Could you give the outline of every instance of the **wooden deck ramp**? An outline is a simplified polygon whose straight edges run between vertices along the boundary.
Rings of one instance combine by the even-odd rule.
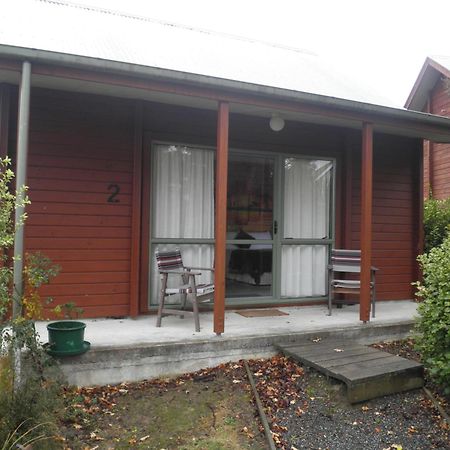
[[[343,381],[347,387],[347,396],[351,404],[386,395],[422,387],[423,383],[423,366],[416,362],[366,346],[348,341],[325,340],[305,341],[292,344],[281,344],[275,346],[284,354],[305,365],[313,368],[330,377]]]

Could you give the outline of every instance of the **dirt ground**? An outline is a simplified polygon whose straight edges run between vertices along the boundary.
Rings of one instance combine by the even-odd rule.
[[[242,362],[226,364],[173,379],[66,391],[66,408],[61,429],[61,441],[65,449],[126,449],[130,448],[191,450],[195,449],[216,450],[264,449],[268,448],[256,410],[244,366]],[[420,390],[388,396],[355,405],[348,405],[342,384],[326,378],[315,371],[304,368],[282,355],[248,362],[266,413],[277,448],[288,450],[318,449],[325,450],[413,450],[450,449],[450,429],[434,406]],[[401,341],[393,343],[378,343],[374,347],[413,359],[421,357],[413,350],[413,341]],[[444,408],[448,408],[448,398],[437,397]],[[427,380],[428,386],[433,389],[434,385]],[[438,396],[439,388],[432,391]]]
[[[266,448],[266,442],[259,429],[260,424],[251,400],[251,395],[240,375],[238,379],[233,377],[233,369],[228,366],[222,369],[166,381],[162,380],[109,387],[68,391],[66,397],[68,404],[61,433],[64,438],[65,448],[78,449],[126,449],[130,448],[191,450],[196,449],[218,450],[227,449],[253,449],[258,450]]]

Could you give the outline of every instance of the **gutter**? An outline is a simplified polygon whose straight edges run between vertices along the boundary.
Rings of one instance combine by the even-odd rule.
[[[226,89],[242,93],[299,102],[322,107],[331,107],[341,110],[375,115],[435,126],[448,128],[450,133],[450,118],[414,111],[372,104],[292,90],[261,85],[245,82],[219,78],[215,77],[129,63],[48,51],[0,44],[0,57],[4,57],[22,60],[28,60],[32,62],[49,64],[101,72],[111,72],[123,75],[177,82],[203,87],[207,86],[222,89]]]

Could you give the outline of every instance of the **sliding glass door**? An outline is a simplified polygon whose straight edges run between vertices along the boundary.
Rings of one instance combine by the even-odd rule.
[[[226,295],[228,304],[259,303],[326,296],[328,254],[333,241],[333,203],[334,163],[330,160],[276,154],[230,151],[228,174],[226,275]],[[215,149],[183,145],[155,144],[152,149],[151,262],[150,290],[151,294],[150,304],[156,306],[159,280],[154,260],[155,249],[165,250],[180,247],[185,264],[200,267],[212,267],[214,263],[214,233]],[[212,282],[211,273],[203,272],[200,282]]]
[[[227,253],[226,292],[227,298],[248,298],[273,297],[273,279],[274,237],[273,230],[275,217],[274,210],[274,189],[275,159],[271,157],[254,156],[247,154],[232,154],[229,158],[227,209]]]

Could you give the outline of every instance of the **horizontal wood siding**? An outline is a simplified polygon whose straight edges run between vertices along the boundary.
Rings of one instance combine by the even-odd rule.
[[[373,223],[372,264],[380,270],[377,274],[377,299],[408,299],[413,298],[413,289],[410,283],[415,280],[417,267],[415,261],[415,256],[417,252],[418,227],[417,210],[415,206],[417,203],[415,186],[418,182],[415,169],[418,156],[417,150],[418,146],[417,141],[393,137],[376,135],[374,139],[373,196]],[[354,163],[358,170],[354,172],[352,199],[352,248],[359,248],[360,218],[360,152],[356,145],[353,150],[354,158]]]
[[[61,267],[61,273],[43,290],[42,295],[54,297],[54,305],[72,301],[83,308],[85,317],[114,316],[129,315],[129,299],[132,181],[133,109],[131,102],[101,97],[32,89],[30,125],[30,151],[28,175],[31,203],[28,209],[29,219],[26,228],[26,247],[28,251],[42,251]],[[115,203],[107,202],[113,190],[107,188],[113,183],[121,187]]]
[[[438,199],[444,199],[450,197],[450,144],[440,144],[432,143],[432,166],[430,183],[433,196]],[[450,95],[448,89],[448,80],[440,80],[436,85],[431,94],[430,99],[430,112],[434,114],[450,117]],[[428,163],[425,155],[424,166],[425,170],[428,170]]]

